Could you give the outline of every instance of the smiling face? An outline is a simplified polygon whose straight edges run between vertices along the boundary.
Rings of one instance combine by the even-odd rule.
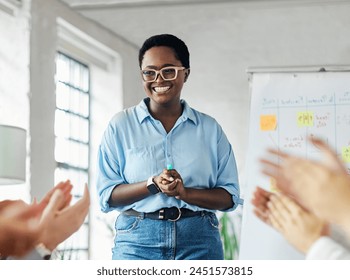
[[[180,70],[175,80],[168,81],[164,81],[160,74],[154,82],[147,82],[143,81],[143,86],[147,96],[151,99],[151,107],[155,105],[163,105],[167,106],[177,104],[177,106],[180,102],[180,97],[182,88],[187,76],[188,76],[189,70]],[[145,52],[141,66],[142,70],[146,69],[150,69],[159,70],[165,67],[170,66],[183,66],[180,60],[177,59],[174,52],[171,48],[163,46],[158,46],[151,48]]]

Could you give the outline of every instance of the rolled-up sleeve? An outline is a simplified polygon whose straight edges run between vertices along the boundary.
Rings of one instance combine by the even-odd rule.
[[[242,203],[242,201],[240,198],[240,190],[237,169],[236,163],[233,151],[231,146],[226,136],[222,130],[220,126],[219,131],[218,135],[219,135],[217,148],[218,150],[218,160],[219,158],[218,167],[218,175],[216,187],[224,188],[232,196],[233,206],[231,208],[224,210],[224,212],[233,211],[238,205]]]
[[[113,190],[116,186],[125,182],[122,176],[119,171],[118,154],[118,148],[116,144],[111,144],[111,139],[117,137],[109,125],[105,132],[100,146],[98,152],[97,177],[97,190],[99,197],[100,207],[103,212],[108,212],[113,210],[117,208],[111,207],[108,202],[110,197]]]

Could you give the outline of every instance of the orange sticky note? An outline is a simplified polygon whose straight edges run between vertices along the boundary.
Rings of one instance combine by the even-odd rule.
[[[277,119],[276,115],[261,115],[260,118],[260,130],[264,131],[268,131],[275,130],[277,125]]]

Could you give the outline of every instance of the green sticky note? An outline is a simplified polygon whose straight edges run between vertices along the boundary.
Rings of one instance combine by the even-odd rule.
[[[350,146],[346,146],[348,147],[342,147],[342,158],[345,163],[350,163]]]

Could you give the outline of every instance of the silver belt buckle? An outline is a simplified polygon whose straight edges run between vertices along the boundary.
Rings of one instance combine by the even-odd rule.
[[[182,214],[181,209],[177,207],[175,208],[177,208],[179,213],[177,218],[173,219],[169,219],[169,221],[173,221],[174,222],[180,219]]]
[[[159,212],[159,216],[158,216],[160,220],[163,220],[164,218],[164,209],[160,209]]]

